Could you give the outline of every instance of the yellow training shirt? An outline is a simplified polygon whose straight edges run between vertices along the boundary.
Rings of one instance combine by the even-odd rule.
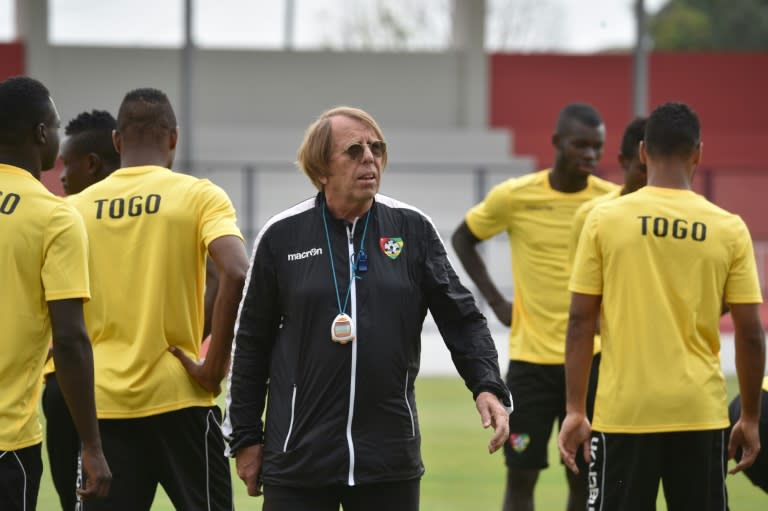
[[[52,373],[55,372],[55,366],[54,362],[53,357],[50,357],[45,363],[43,369],[43,377],[47,376],[47,375]]]
[[[510,179],[494,187],[482,202],[470,209],[465,220],[471,232],[480,240],[488,239],[501,232],[508,234],[514,283],[514,302],[509,353],[510,359],[543,364],[563,364],[566,329],[570,299],[567,287],[569,275],[568,246],[573,216],[577,208],[587,201],[619,187],[615,184],[590,175],[585,189],[574,193],[564,193],[552,189],[549,182],[549,168],[522,177]]]
[[[18,167],[0,164],[0,283],[0,323],[3,327],[0,343],[3,347],[0,359],[0,451],[18,450],[42,442],[42,435],[38,414],[38,404],[42,388],[41,374],[51,338],[51,328],[47,302],[59,300],[89,297],[87,239],[82,220],[74,209],[48,191],[32,174]]]
[[[193,359],[198,359],[203,327],[203,299],[205,279],[205,259],[208,245],[217,238],[230,235],[242,237],[236,225],[235,211],[226,193],[210,182],[155,166],[142,166],[121,169],[69,199],[82,214],[89,232],[93,297],[85,309],[87,327],[94,346],[96,393],[96,401],[99,418],[132,418],[153,415],[194,406],[209,406],[214,403],[213,396],[194,381],[175,357],[167,351],[169,346],[177,346]]]
[[[617,188],[608,193],[590,200],[586,202],[579,207],[574,215],[569,242],[569,263],[572,264],[575,257],[576,249],[578,245],[579,238],[583,229],[585,219],[589,213],[593,210],[595,206],[605,201],[614,199],[621,196],[622,188]]]
[[[47,375],[55,372],[55,365],[53,357],[49,357],[46,361],[43,368],[43,377],[47,376]],[[67,197],[62,200],[68,201],[69,197]]]
[[[728,303],[758,303],[762,301],[750,235],[741,218],[725,211],[691,191],[648,186],[633,193],[597,206],[587,217],[577,252],[570,287],[571,291],[585,294],[602,295],[601,325],[602,355],[593,423],[595,431],[614,433],[645,433],[726,428],[729,424],[724,377],[720,368],[719,321],[723,299]]]

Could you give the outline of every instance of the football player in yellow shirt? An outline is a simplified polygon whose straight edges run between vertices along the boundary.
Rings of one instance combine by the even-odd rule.
[[[624,183],[622,187],[584,203],[578,209],[575,214],[571,230],[571,236],[569,244],[569,262],[573,262],[580,235],[587,215],[595,206],[606,200],[610,200],[631,193],[644,186],[647,180],[646,166],[640,161],[639,152],[639,143],[643,140],[646,118],[638,117],[628,124],[622,137],[618,159],[620,165],[624,172]]]
[[[119,156],[112,142],[112,132],[116,126],[115,119],[109,112],[97,110],[90,112],[83,112],[70,121],[65,128],[66,137],[61,145],[60,158],[64,167],[60,177],[65,193],[69,195],[78,193],[88,186],[105,178],[121,165]],[[63,510],[75,510],[78,457],[80,446],[80,440],[58,384],[53,360],[49,358],[44,369],[45,386],[42,397],[42,406],[46,419],[46,450],[48,454],[50,472]]]
[[[0,243],[0,321],[2,325],[0,370],[0,510],[35,510],[42,471],[41,447],[42,433],[37,410],[42,387],[41,375],[51,339],[53,343],[53,356],[59,368],[60,385],[83,444],[82,461],[89,484],[78,492],[84,499],[107,494],[112,477],[103,453],[94,404],[93,355],[83,318],[83,302],[90,298],[87,239],[82,219],[73,208],[47,190],[39,181],[40,173],[53,167],[59,148],[59,115],[46,87],[36,80],[26,77],[12,77],[0,83]]]
[[[619,186],[592,175],[602,155],[605,136],[605,126],[598,112],[590,105],[575,103],[566,106],[559,114],[552,140],[556,159],[552,168],[508,180],[493,188],[481,203],[471,209],[453,235],[453,245],[466,271],[502,323],[511,326],[507,383],[515,398],[515,409],[510,418],[510,439],[505,445],[507,477],[503,509],[507,511],[526,510],[533,508],[533,492],[540,470],[547,467],[547,448],[554,421],[565,417],[564,346],[569,297],[567,286],[569,276],[568,243],[574,214],[579,206],[589,200],[615,190]],[[502,232],[508,234],[514,285],[514,306],[498,289],[490,277],[476,248],[479,243]],[[581,510],[586,499],[586,477],[578,477],[566,470],[569,486],[568,511]]]
[[[743,455],[731,473],[750,467],[760,449],[758,426],[761,382],[765,364],[765,337],[758,310],[762,299],[750,234],[741,218],[719,208],[691,190],[691,182],[702,153],[699,119],[689,106],[681,103],[667,103],[655,109],[649,117],[639,155],[647,165],[648,185],[636,192],[596,206],[586,219],[579,242],[569,287],[572,292],[566,348],[567,414],[560,433],[559,448],[566,465],[577,473],[577,458],[589,459],[589,492],[587,509],[654,510],[661,481],[669,511],[693,509],[726,509],[725,460],[742,447]],[[736,365],[741,395],[741,414],[727,439],[728,415],[724,376],[720,367],[719,319],[724,301],[730,306],[735,332]],[[601,323],[602,357],[593,420],[588,419],[586,399],[597,317]]]
[[[120,156],[113,144],[112,133],[116,127],[116,120],[109,112],[101,110],[80,113],[68,123],[65,129],[66,139],[61,143],[60,157],[63,167],[60,177],[65,193],[70,196],[107,177],[120,166]],[[78,458],[80,441],[57,382],[53,360],[49,358],[44,369],[45,383],[42,398],[42,407],[46,417],[46,447],[51,475],[63,509],[75,509]],[[206,273],[204,338],[209,335],[213,305],[218,287],[215,265],[207,258]]]
[[[228,367],[235,320],[248,265],[232,202],[223,190],[209,181],[170,171],[179,137],[175,114],[166,94],[156,89],[144,88],[128,92],[120,105],[113,140],[121,159],[121,169],[69,199],[82,214],[90,238],[93,298],[84,311],[94,347],[97,410],[106,455],[116,477],[108,500],[87,505],[88,511],[149,511],[158,484],[162,485],[176,509],[203,510],[232,510],[231,474],[220,427],[221,412],[214,400]],[[210,256],[218,270],[219,288],[213,310],[211,344],[204,360],[200,356],[204,319],[205,257]]]

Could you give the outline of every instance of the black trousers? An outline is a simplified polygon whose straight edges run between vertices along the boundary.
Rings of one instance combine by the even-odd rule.
[[[318,488],[297,488],[268,485],[264,485],[264,498],[263,511],[338,511],[340,506],[346,511],[419,511],[420,479],[411,480],[353,486],[330,486]]]
[[[726,430],[706,430],[635,434],[603,433],[593,431],[590,445],[592,458],[588,468],[589,489],[587,509],[634,511],[655,511],[660,481],[669,511],[721,511],[727,508],[727,494],[725,480],[725,463],[727,439]]]
[[[0,511],[35,511],[42,472],[41,443],[32,446],[13,451],[0,451]]]
[[[224,456],[224,439],[220,428],[221,414],[219,407],[194,407],[141,418],[125,419],[100,419],[99,424],[105,456],[112,472],[113,478],[108,498],[84,502],[83,511],[150,511],[158,483],[162,486],[176,509],[188,511],[231,511],[233,506],[229,459]]]

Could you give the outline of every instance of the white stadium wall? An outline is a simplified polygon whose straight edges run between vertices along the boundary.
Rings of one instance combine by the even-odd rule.
[[[105,109],[115,114],[125,92],[138,87],[154,87],[166,92],[174,105],[182,129],[176,168],[213,180],[229,193],[238,212],[239,225],[250,242],[269,216],[315,193],[308,179],[292,164],[306,126],[325,109],[342,104],[363,108],[378,120],[389,143],[389,166],[384,174],[381,192],[417,206],[432,217],[464,284],[471,285],[455,257],[448,239],[468,208],[475,204],[493,184],[534,169],[535,163],[531,158],[514,156],[512,135],[506,130],[489,130],[484,124],[488,95],[476,93],[485,90],[487,82],[485,57],[469,62],[468,52],[412,53],[222,50],[196,49],[191,53],[190,75],[191,109],[183,107],[182,49],[66,46],[49,45],[45,29],[45,0],[33,0],[24,4],[29,11],[24,26],[27,73],[43,81],[53,93],[63,124],[83,110]],[[504,235],[482,246],[491,271],[506,293],[512,294],[508,249]],[[453,372],[451,363],[431,321],[425,325],[424,363],[426,372]],[[502,361],[506,360],[506,333],[495,334]],[[180,161],[188,151],[191,162]]]

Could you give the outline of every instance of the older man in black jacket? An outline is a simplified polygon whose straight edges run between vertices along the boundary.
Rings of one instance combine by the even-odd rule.
[[[367,112],[343,106],[326,112],[308,128],[297,161],[319,191],[317,195],[271,218],[260,232],[255,243],[247,287],[239,315],[230,385],[227,432],[240,475],[252,495],[259,495],[264,483],[265,509],[276,510],[362,510],[418,510],[419,482],[424,471],[413,384],[419,370],[422,326],[428,309],[434,317],[459,373],[472,393],[484,426],[495,429],[488,447],[492,454],[507,441],[511,396],[499,373],[497,353],[484,318],[469,291],[462,286],[446,256],[445,248],[430,219],[413,207],[377,193],[388,155],[381,130]],[[265,426],[261,419],[267,397],[269,402]]]

